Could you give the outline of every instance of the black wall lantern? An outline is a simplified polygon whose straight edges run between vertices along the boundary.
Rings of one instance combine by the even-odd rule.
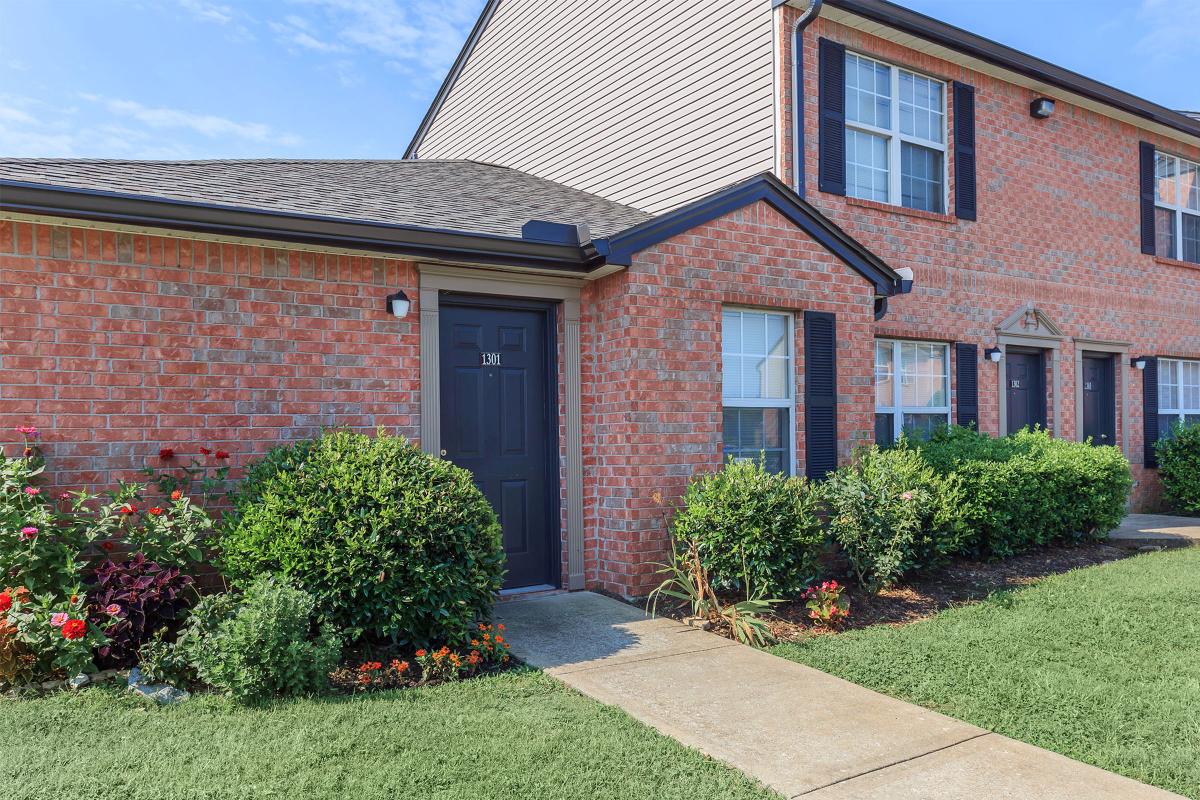
[[[1002,350],[997,347],[986,348],[984,352],[985,357],[994,363],[999,363],[1002,357]]]
[[[1141,356],[1131,359],[1130,365],[1140,371],[1146,368],[1149,358],[1145,356]]]
[[[1041,97],[1032,101],[1030,105],[1030,113],[1032,117],[1039,119],[1044,119],[1051,116],[1055,107],[1055,101],[1049,98]]]
[[[386,311],[394,316],[398,319],[403,319],[409,312],[411,305],[410,301],[406,294],[401,290],[386,297]]]

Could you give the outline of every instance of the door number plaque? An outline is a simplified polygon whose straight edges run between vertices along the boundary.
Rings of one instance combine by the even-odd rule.
[[[502,354],[498,352],[480,352],[480,366],[486,367],[497,366],[501,366],[501,358]]]
[[[1021,389],[1021,383],[1019,379],[1014,379],[1010,381],[1010,388],[1015,389]]]

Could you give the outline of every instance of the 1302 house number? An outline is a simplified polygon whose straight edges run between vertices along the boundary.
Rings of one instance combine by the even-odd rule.
[[[497,352],[480,352],[480,366],[486,367],[493,366],[501,366],[501,353]]]

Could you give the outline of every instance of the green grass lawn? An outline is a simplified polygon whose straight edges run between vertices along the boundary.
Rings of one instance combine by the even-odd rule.
[[[777,796],[735,771],[650,730],[618,710],[598,704],[531,670],[454,684],[345,698],[283,702],[262,708],[239,708],[217,697],[199,696],[177,707],[158,709],[111,687],[29,700],[0,700],[0,796],[6,799],[85,800],[109,798],[158,800],[279,797],[293,800],[327,798],[435,798],[454,799],[646,798],[779,800]]]
[[[773,652],[893,696],[901,698],[1000,733],[1193,798],[1200,798],[1200,547],[1137,557],[1051,577],[1025,589],[996,594],[984,602],[945,611],[930,619],[902,627],[881,626],[774,647]]]

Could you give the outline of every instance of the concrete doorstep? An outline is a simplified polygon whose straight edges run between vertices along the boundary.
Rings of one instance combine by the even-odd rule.
[[[1119,528],[1109,534],[1108,541],[1115,546],[1131,548],[1153,548],[1157,549],[1193,546],[1200,546],[1200,518],[1168,515],[1138,514],[1129,514],[1125,518]]]
[[[813,800],[1118,800],[1161,800],[1178,796],[967,724],[672,620],[646,617],[639,609],[595,593],[579,592],[504,603],[496,609],[516,656],[589,696],[617,707],[678,741],[737,768],[788,798]]]

